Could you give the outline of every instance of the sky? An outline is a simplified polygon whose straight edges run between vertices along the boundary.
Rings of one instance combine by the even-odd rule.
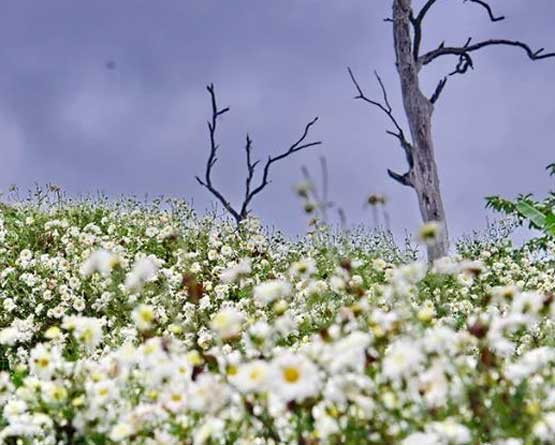
[[[370,193],[386,194],[393,231],[414,230],[420,224],[415,192],[394,182],[386,174],[387,167],[404,173],[406,167],[403,153],[394,139],[384,133],[390,126],[384,114],[353,98],[356,93],[346,71],[350,65],[368,96],[379,98],[380,92],[371,72],[380,72],[398,120],[406,127],[394,63],[391,24],[382,20],[390,15],[392,0],[51,0],[16,0],[4,3],[0,25],[0,147],[0,190],[5,191],[14,183],[24,190],[36,183],[55,183],[74,196],[102,191],[113,197],[123,194],[182,197],[201,210],[211,208],[213,199],[193,178],[204,171],[209,148],[206,121],[211,116],[206,84],[214,82],[220,105],[232,108],[220,122],[217,138],[221,147],[213,181],[234,204],[241,201],[245,176],[244,139],[247,131],[253,139],[253,157],[263,159],[281,152],[298,138],[308,120],[320,116],[310,135],[324,143],[274,165],[271,184],[253,203],[253,213],[269,224],[290,233],[301,233],[308,221],[292,188],[302,179],[301,166],[306,165],[316,178],[319,173],[318,157],[325,156],[329,166],[330,198],[344,209],[349,224],[372,224],[372,214],[364,204]],[[553,185],[543,168],[555,159],[555,59],[532,62],[519,49],[495,47],[476,54],[474,71],[450,80],[436,107],[433,125],[437,160],[451,235],[455,238],[486,225],[485,196],[499,194],[510,198],[521,192],[544,193]],[[461,46],[470,35],[476,41],[500,36],[525,41],[535,48],[555,49],[555,2],[548,0],[490,0],[493,9],[508,19],[493,24],[480,6],[460,0],[439,0],[426,19],[423,48],[432,49],[442,42]],[[422,86],[431,95],[438,80],[452,69],[456,60],[447,57],[423,69]],[[425,2],[414,0],[417,9]]]

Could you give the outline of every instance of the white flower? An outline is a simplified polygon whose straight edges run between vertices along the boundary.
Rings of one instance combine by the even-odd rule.
[[[366,350],[371,341],[371,335],[357,331],[337,341],[323,356],[324,361],[326,361],[331,372],[335,373],[346,370],[354,370],[358,372],[362,372],[366,362]]]
[[[515,363],[512,363],[507,366],[504,373],[508,379],[518,384],[531,375],[537,372],[551,363],[555,362],[555,349],[547,347],[540,347],[527,352]]]
[[[204,445],[210,441],[212,444],[212,439],[214,439],[214,443],[219,443],[216,439],[222,435],[224,431],[225,425],[225,421],[215,417],[211,417],[196,429],[193,435],[193,445]]]
[[[228,283],[236,281],[240,278],[246,276],[251,273],[251,259],[242,259],[239,263],[223,271],[220,275],[220,279],[222,283]]]
[[[272,392],[284,401],[301,401],[307,398],[315,396],[319,392],[321,385],[318,369],[309,359],[300,354],[293,353],[286,351],[274,359],[271,364],[272,370],[272,374],[270,383]]]
[[[114,266],[119,263],[119,258],[112,253],[104,249],[100,249],[92,253],[85,261],[82,265],[80,271],[81,275],[86,277],[91,275],[97,272],[105,276],[107,276],[111,273]]]
[[[336,275],[333,275],[330,279],[330,287],[332,291],[338,294],[340,294],[345,291],[346,287],[346,283],[344,279],[343,278]]]
[[[264,306],[274,301],[279,299],[288,297],[291,293],[291,284],[283,280],[270,280],[262,283],[255,287],[253,295],[255,302],[260,306]]]
[[[65,329],[73,332],[74,337],[89,349],[94,349],[99,344],[102,339],[102,328],[103,322],[97,318],[87,317],[65,317],[62,326]]]
[[[191,385],[189,389],[188,396],[189,404],[192,410],[204,413],[215,413],[226,404],[229,397],[229,388],[218,380],[213,374],[205,373],[201,373]]]
[[[419,376],[419,390],[428,407],[433,408],[438,408],[443,406],[446,404],[449,390],[449,384],[445,374],[445,372],[438,360],[431,368]]]
[[[535,315],[542,309],[544,304],[545,298],[542,294],[535,292],[524,292],[517,294],[514,298],[511,310],[513,313],[522,314],[530,314]]]
[[[418,239],[423,243],[427,245],[434,245],[438,241],[441,234],[443,230],[442,224],[436,221],[431,221],[426,223],[421,226],[418,232]]]
[[[419,371],[422,362],[424,358],[419,345],[415,342],[408,339],[401,339],[393,343],[386,352],[383,362],[383,374],[390,379],[395,380],[406,377]]]
[[[27,404],[21,400],[15,399],[9,401],[5,406],[3,411],[3,415],[4,415],[6,419],[10,420],[22,414],[27,411]]]
[[[436,433],[443,441],[450,445],[463,445],[469,443],[472,439],[470,431],[466,426],[456,422],[452,419],[447,419],[441,422],[432,422],[429,428],[432,432]]]
[[[14,327],[8,327],[0,330],[0,344],[4,345],[13,346],[19,341],[20,337],[20,333],[18,329]]]
[[[132,435],[134,432],[132,425],[127,422],[118,422],[112,429],[109,436],[112,441],[117,442],[122,441]]]
[[[401,445],[444,445],[444,442],[434,433],[427,432],[427,433],[420,432],[416,432],[411,434],[401,441]]]
[[[131,271],[127,276],[125,282],[125,288],[133,291],[138,290],[147,282],[151,281],[156,277],[159,266],[153,255],[139,259],[136,263],[135,263]]]
[[[541,420],[536,423],[533,428],[533,434],[538,438],[543,441],[547,443],[553,443],[553,438],[555,434],[555,412],[549,412],[544,414]]]
[[[238,336],[241,332],[243,319],[243,315],[233,307],[228,307],[219,311],[211,320],[210,325],[211,329],[215,331],[218,336],[223,339],[227,339]]]
[[[37,376],[46,379],[50,378],[59,362],[59,355],[56,349],[49,350],[43,344],[39,344],[32,349],[30,356],[29,364],[31,372]]]
[[[244,393],[257,392],[261,392],[267,389],[269,375],[270,375],[269,367],[267,363],[261,360],[256,360],[251,362],[240,365],[237,370],[236,374],[230,377],[231,383]]]
[[[338,433],[340,430],[339,425],[337,420],[330,416],[327,412],[326,407],[321,404],[318,404],[312,409],[312,413],[315,420],[315,431],[319,438],[324,439],[328,438],[330,435]]]
[[[141,304],[134,309],[132,314],[132,318],[135,324],[140,331],[146,331],[152,328],[154,322],[156,318],[156,315],[153,307],[149,305]]]
[[[402,266],[394,270],[392,279],[394,285],[402,288],[408,285],[413,285],[417,283],[422,280],[425,276],[427,271],[427,265],[422,262],[413,262],[413,263]]]
[[[289,272],[292,277],[296,278],[305,279],[313,275],[317,272],[316,262],[311,258],[306,258],[293,263],[290,267]]]

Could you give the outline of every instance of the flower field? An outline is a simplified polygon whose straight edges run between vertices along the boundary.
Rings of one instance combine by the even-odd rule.
[[[413,248],[398,249],[388,234],[358,230],[342,234],[317,224],[306,237],[294,241],[264,229],[256,219],[246,219],[240,227],[212,216],[199,216],[179,200],[144,204],[130,200],[116,203],[86,201],[1,206],[0,224],[0,443],[23,445],[91,445],[126,444],[149,445],[299,444],[452,445],[534,445],[555,443],[555,245],[551,241],[544,252],[512,246],[505,233],[496,233],[459,242],[457,254],[429,265],[419,261]]]

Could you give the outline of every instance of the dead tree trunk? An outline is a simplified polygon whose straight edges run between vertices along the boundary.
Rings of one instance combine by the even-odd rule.
[[[384,20],[392,23],[397,70],[399,75],[405,113],[410,128],[411,138],[410,142],[393,113],[384,84],[376,72],[376,77],[382,92],[383,98],[381,102],[367,97],[358,83],[352,71],[348,70],[359,95],[354,98],[362,100],[382,110],[395,128],[386,132],[397,139],[405,153],[409,169],[404,175],[388,170],[388,174],[399,183],[414,189],[418,199],[421,215],[424,222],[434,221],[440,224],[441,230],[434,245],[428,247],[428,260],[432,261],[447,254],[449,246],[446,218],[441,195],[437,166],[435,160],[432,132],[432,116],[435,104],[444,90],[448,80],[452,76],[465,74],[474,68],[473,53],[482,49],[497,46],[521,48],[532,61],[555,58],[555,52],[546,53],[543,47],[535,51],[527,44],[517,40],[503,39],[490,39],[474,43],[470,37],[463,46],[447,46],[444,41],[436,48],[420,55],[423,33],[423,21],[431,9],[440,0],[427,0],[417,14],[413,12],[411,0],[393,0],[393,16]],[[422,68],[442,56],[455,56],[459,59],[454,70],[439,81],[430,99],[422,92],[419,82],[419,74]],[[496,15],[486,0],[463,0],[463,2],[477,5],[487,12],[490,21],[494,22],[503,21],[505,17]]]
[[[404,107],[412,138],[412,147],[411,151],[413,163],[412,167],[405,175],[395,178],[400,182],[413,188],[416,193],[423,222],[436,221],[443,227],[437,241],[432,245],[428,246],[428,259],[432,261],[448,254],[449,244],[446,217],[443,204],[437,167],[435,160],[432,133],[432,117],[434,106],[431,100],[426,97],[420,89],[418,73],[419,69],[418,63],[414,56],[411,32],[412,0],[394,0],[393,7],[393,29],[397,69],[399,74]]]

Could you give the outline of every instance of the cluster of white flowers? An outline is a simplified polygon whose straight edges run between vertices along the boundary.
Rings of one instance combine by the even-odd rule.
[[[233,224],[195,217],[186,206],[178,205],[167,212],[138,206],[58,208],[48,214],[22,206],[0,220],[0,307],[0,366],[0,443],[28,445],[111,444],[151,445],[278,444],[351,445],[365,444],[418,445],[532,445],[555,444],[555,277],[551,260],[535,260],[521,252],[490,248],[474,258],[448,257],[430,266],[362,246],[356,240],[336,244],[323,233],[297,243],[266,235],[255,219],[243,222],[239,231]]]

